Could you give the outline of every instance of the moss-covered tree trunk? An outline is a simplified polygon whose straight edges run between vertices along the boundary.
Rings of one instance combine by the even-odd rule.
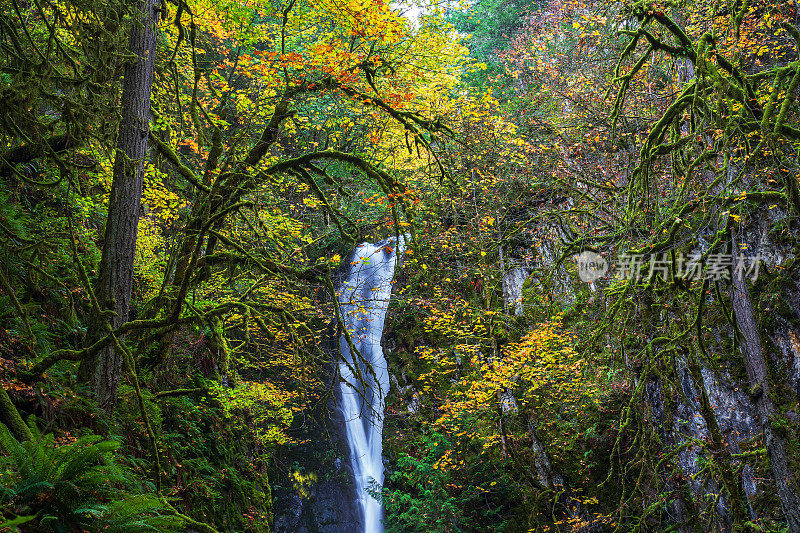
[[[731,299],[737,326],[741,335],[741,351],[750,385],[749,392],[755,405],[759,424],[763,432],[766,448],[770,461],[777,494],[791,533],[800,533],[800,504],[793,474],[788,463],[785,439],[780,433],[774,430],[772,425],[775,409],[770,393],[767,364],[748,286],[741,269],[733,269]],[[732,250],[738,250],[735,234],[732,238]]]
[[[114,313],[108,317],[97,317],[94,329],[89,336],[90,342],[105,334],[105,320],[114,328],[128,320],[132,287],[133,268],[143,182],[144,164],[147,153],[150,117],[151,91],[154,75],[157,24],[159,3],[155,0],[138,0],[134,8],[134,18],[130,32],[130,51],[133,58],[125,67],[121,104],[122,119],[119,130],[102,254],[95,290],[100,307]],[[112,411],[120,376],[122,372],[124,355],[114,348],[112,344],[84,363],[81,375],[87,377],[99,405],[107,411]]]
[[[0,385],[0,423],[5,424],[19,441],[29,440],[33,437],[31,431],[24,421],[4,388]]]

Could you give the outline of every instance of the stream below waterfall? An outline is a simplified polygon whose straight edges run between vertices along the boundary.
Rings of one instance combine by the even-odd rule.
[[[340,310],[351,341],[343,334],[340,340],[341,360],[339,364],[342,401],[341,408],[344,419],[358,506],[362,515],[363,533],[383,533],[381,503],[369,493],[379,491],[384,479],[382,453],[382,439],[385,399],[389,386],[389,378],[387,364],[380,344],[398,256],[402,254],[402,241],[390,238],[374,244],[362,242],[353,253],[346,281],[342,285],[339,297]],[[352,347],[357,352],[354,357]]]

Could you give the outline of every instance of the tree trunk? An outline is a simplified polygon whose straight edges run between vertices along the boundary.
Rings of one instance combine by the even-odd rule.
[[[128,320],[132,287],[132,280],[145,160],[147,154],[150,117],[151,91],[154,75],[157,24],[159,3],[155,0],[137,0],[130,35],[130,53],[137,58],[125,65],[121,105],[122,118],[117,143],[102,255],[95,290],[100,307],[115,313],[109,320],[111,327],[117,327]],[[123,366],[123,353],[118,353],[113,344],[82,365],[82,375],[87,376],[99,406],[109,412],[113,409],[117,389]],[[89,336],[90,341],[105,334],[105,317],[97,317],[94,329]]]
[[[776,487],[777,494],[791,533],[800,533],[800,504],[793,476],[788,463],[784,437],[772,428],[772,419],[775,413],[775,408],[771,398],[766,359],[764,354],[759,331],[748,287],[742,270],[733,268],[731,298],[737,326],[741,335],[741,351],[744,361],[750,387],[749,393],[756,407],[756,413],[764,435],[766,449],[769,457]],[[739,250],[735,236],[732,232],[732,251]]]
[[[559,473],[555,472],[550,463],[544,446],[537,436],[536,431],[536,423],[532,416],[528,418],[529,434],[532,440],[532,444],[531,449],[534,456],[534,464],[538,477],[540,483],[545,487],[556,490],[562,490],[564,483],[563,478]]]
[[[0,385],[0,423],[4,423],[20,442],[32,439],[32,434],[30,428],[26,425],[18,411],[4,388]]]
[[[701,366],[695,357],[690,354],[687,363],[694,388],[699,394],[700,413],[708,431],[708,438],[710,442],[708,449],[719,465],[720,478],[730,500],[731,519],[734,526],[739,528],[746,519],[746,510],[747,496],[742,485],[734,474],[735,469],[731,453],[725,442],[703,381]],[[697,342],[702,342],[699,336]]]

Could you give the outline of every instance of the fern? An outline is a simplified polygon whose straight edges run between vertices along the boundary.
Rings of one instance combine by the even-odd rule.
[[[72,444],[58,446],[52,434],[41,435],[32,423],[34,439],[19,443],[4,425],[0,424],[0,446],[7,454],[0,457],[0,509],[4,516],[18,516],[0,526],[23,531],[68,531],[76,529],[101,530],[109,532],[147,532],[176,531],[182,527],[182,521],[154,494],[135,494],[136,480],[134,475],[114,461],[114,454],[120,443],[92,435],[84,436]]]

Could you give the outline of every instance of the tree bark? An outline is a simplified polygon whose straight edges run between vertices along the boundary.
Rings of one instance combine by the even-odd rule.
[[[0,385],[0,423],[4,423],[20,442],[32,439],[32,433],[29,427],[27,426],[4,388]]]
[[[732,282],[731,299],[737,326],[741,335],[741,351],[750,385],[749,393],[754,402],[759,423],[762,429],[775,483],[777,494],[789,528],[792,533],[800,533],[800,500],[788,462],[784,437],[778,432],[774,430],[772,424],[775,413],[775,407],[770,396],[770,389],[766,359],[764,353],[759,330],[744,273],[739,269],[734,268],[732,274]],[[732,232],[732,250],[739,250],[735,236]]]
[[[102,255],[95,287],[98,302],[103,309],[113,311],[112,318],[97,317],[95,326],[89,336],[90,343],[105,334],[105,321],[109,319],[111,327],[115,328],[128,320],[132,287],[132,281],[145,159],[147,154],[150,118],[151,92],[154,75],[157,24],[159,13],[157,0],[138,0],[134,9],[134,18],[130,34],[130,52],[136,58],[126,65],[123,82],[121,106],[122,119],[119,130]],[[113,409],[118,385],[122,372],[124,354],[117,352],[113,344],[83,363],[82,376],[88,376],[92,391],[100,407],[110,413]]]
[[[529,434],[532,440],[532,444],[531,449],[534,456],[534,463],[539,481],[543,486],[551,489],[558,490],[562,488],[564,484],[563,478],[559,473],[555,472],[550,463],[545,447],[536,435],[536,422],[531,416],[528,421],[529,429]]]

